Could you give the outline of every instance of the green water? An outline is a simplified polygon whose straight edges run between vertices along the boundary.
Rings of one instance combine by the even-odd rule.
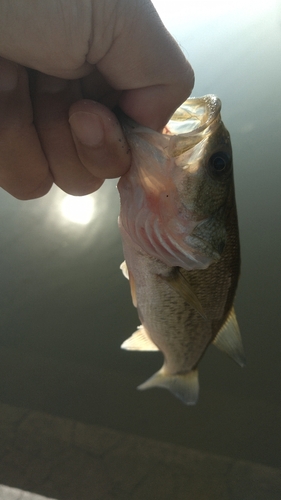
[[[116,181],[108,181],[99,192],[93,195],[94,213],[91,221],[84,225],[69,221],[62,214],[62,202],[66,195],[55,187],[41,200],[21,202],[0,191],[0,277],[0,402],[22,406],[184,445],[190,447],[275,466],[281,466],[281,409],[280,392],[281,322],[280,318],[281,246],[281,170],[280,166],[281,94],[281,15],[276,1],[254,15],[246,16],[244,7],[217,18],[206,18],[197,23],[174,25],[170,27],[196,69],[196,83],[193,95],[217,94],[223,102],[222,117],[231,134],[234,152],[236,191],[242,249],[242,273],[236,301],[236,309],[247,356],[247,366],[242,370],[214,348],[210,348],[200,364],[200,398],[197,407],[186,408],[166,391],[155,390],[139,393],[135,388],[162,365],[161,354],[124,352],[118,347],[138,326],[137,315],[132,305],[128,286],[119,269],[122,258],[122,250],[116,222],[119,208]]]

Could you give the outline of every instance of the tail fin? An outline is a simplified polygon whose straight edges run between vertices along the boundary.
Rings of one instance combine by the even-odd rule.
[[[194,370],[189,372],[185,374],[173,375],[167,374],[165,369],[163,366],[161,369],[145,382],[138,387],[139,390],[144,390],[155,387],[165,388],[169,390],[172,394],[181,400],[184,404],[189,405],[195,405],[198,399],[199,389],[198,374],[198,370]]]

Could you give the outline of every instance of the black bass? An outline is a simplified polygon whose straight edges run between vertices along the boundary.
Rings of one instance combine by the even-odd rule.
[[[206,349],[211,342],[230,356],[240,365],[244,366],[244,356],[240,333],[233,306],[240,270],[239,236],[236,210],[230,137],[221,120],[220,112],[221,106],[220,100],[214,95],[208,95],[201,98],[189,98],[174,114],[162,134],[139,125],[124,117],[121,121],[133,158],[131,170],[119,180],[118,187],[121,200],[119,223],[122,238],[125,261],[121,266],[124,275],[129,278],[133,303],[137,309],[141,324],[133,335],[122,344],[122,348],[130,350],[150,351],[161,350],[164,356],[164,364],[159,371],[138,388],[143,389],[154,387],[165,387],[186,404],[195,404],[199,395],[198,364]]]

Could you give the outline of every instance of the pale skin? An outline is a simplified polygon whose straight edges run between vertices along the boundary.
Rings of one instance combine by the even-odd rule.
[[[117,105],[134,120],[156,130],[162,129],[175,109],[189,96],[194,83],[193,71],[179,48],[164,27],[149,0],[24,0],[1,0],[0,5],[0,186],[16,198],[31,199],[45,195],[54,183],[71,195],[85,195],[97,190],[106,178],[120,177],[130,168],[131,157],[122,130],[112,110]]]

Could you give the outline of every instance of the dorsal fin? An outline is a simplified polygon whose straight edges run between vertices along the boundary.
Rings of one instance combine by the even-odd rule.
[[[129,338],[122,343],[121,347],[122,349],[138,351],[159,351],[158,347],[154,344],[146,332],[143,326],[142,325],[138,327],[137,331],[132,334]]]
[[[213,344],[228,355],[242,367],[245,365],[245,356],[240,332],[235,313],[234,308],[232,308],[224,324],[221,328],[213,341]]]
[[[168,276],[158,275],[162,279],[172,288],[190,305],[205,319],[207,319],[202,306],[198,298],[193,290],[191,286],[181,272],[179,268],[175,268],[172,273]]]

